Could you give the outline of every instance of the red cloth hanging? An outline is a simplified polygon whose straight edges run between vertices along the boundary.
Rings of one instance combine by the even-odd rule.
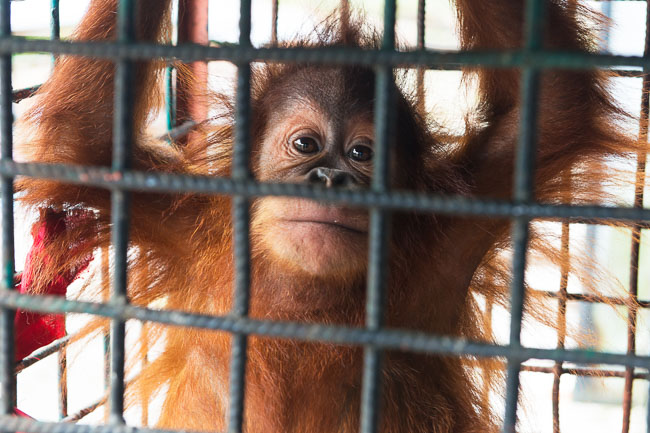
[[[17,309],[15,316],[15,360],[19,361],[34,351],[65,335],[65,327],[64,314],[43,314]],[[45,251],[46,247],[51,240],[60,235],[64,234],[68,226],[81,219],[89,217],[89,214],[76,214],[72,216],[63,212],[57,212],[51,209],[42,210],[40,220],[33,225],[32,232],[34,239],[33,244],[27,256],[25,266],[18,285],[19,293],[29,293],[34,279],[35,270],[39,260],[49,264],[52,259]],[[65,296],[67,288],[87,267],[92,259],[91,254],[79,263],[71,263],[62,274],[58,275],[50,282],[42,293],[44,295],[50,295]]]

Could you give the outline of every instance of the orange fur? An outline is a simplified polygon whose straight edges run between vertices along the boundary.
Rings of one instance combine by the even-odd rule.
[[[389,326],[492,342],[487,316],[478,305],[478,297],[507,307],[508,266],[502,253],[508,248],[509,222],[504,219],[470,218],[399,213],[394,215],[387,320]],[[211,314],[228,314],[231,305],[232,261],[230,198],[214,196],[134,193],[128,290],[132,304],[145,306],[164,301],[165,308]],[[398,123],[396,184],[410,190],[477,197],[510,198],[519,116],[519,70],[467,69],[466,74],[478,74],[480,96],[479,121],[468,125],[467,134],[448,146],[451,136],[426,120],[409,96],[400,92],[396,112]],[[358,348],[250,337],[246,383],[245,432],[354,432],[359,424],[362,351]],[[612,176],[605,162],[612,158],[629,158],[639,150],[636,141],[622,134],[616,123],[625,116],[608,95],[606,73],[599,71],[550,71],[543,74],[537,166],[535,186],[537,200],[549,203],[599,203],[607,199],[594,192],[601,181]],[[381,432],[479,433],[498,431],[499,417],[492,412],[482,387],[499,386],[501,371],[497,361],[389,352],[384,366]],[[51,79],[39,90],[39,103],[26,118],[36,129],[36,138],[26,146],[34,161],[110,166],[113,67],[110,62],[67,56],[59,61]],[[128,393],[134,403],[168,385],[159,427],[199,430],[224,430],[231,337],[226,333],[148,325],[147,339],[164,338],[166,350],[147,366]],[[364,318],[365,262],[357,273],[324,277],[310,276],[278,264],[254,237],[251,316],[258,318],[362,326]],[[137,137],[135,169],[195,174],[228,175],[230,171],[232,102],[226,95],[214,95],[222,113],[218,125],[204,124],[208,142],[195,140],[183,148],[165,148],[145,137]],[[326,68],[310,65],[267,65],[253,69],[253,172],[258,176],[264,169],[257,139],[263,136],[274,103],[307,79],[335,76],[338,81],[321,83],[321,88],[362,85],[375,75],[363,67]],[[96,218],[51,246],[51,255],[67,253],[70,239],[89,239],[76,255],[109,245],[110,200],[107,192],[80,186],[65,186],[46,180],[22,179],[18,185],[27,206],[49,206],[71,212],[79,208],[94,210]],[[463,49],[504,49],[522,46],[522,0],[456,0]],[[591,33],[585,28],[586,11],[557,0],[549,1],[547,46],[572,50],[593,50]],[[316,41],[293,42],[290,46],[357,46],[377,49],[379,38],[346,16],[346,20],[331,19],[316,30]],[[94,0],[75,37],[82,40],[110,39],[114,33],[115,1]],[[138,65],[135,130],[140,132],[158,99],[156,61]],[[164,41],[169,1],[140,0],[139,39]],[[558,264],[568,260],[534,234],[529,246]],[[543,316],[543,302],[529,296],[528,311]],[[264,217],[263,199],[253,204],[253,224]],[[59,270],[43,268],[38,278],[45,281]],[[317,309],[304,308],[310,305],[326,305]]]

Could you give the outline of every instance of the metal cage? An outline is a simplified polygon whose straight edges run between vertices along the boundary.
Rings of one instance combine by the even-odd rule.
[[[233,334],[228,432],[242,432],[247,340],[248,334],[361,346],[365,347],[361,413],[361,432],[377,432],[382,350],[393,349],[459,356],[500,357],[507,360],[504,432],[515,432],[521,370],[553,374],[553,430],[559,433],[559,386],[562,375],[624,377],[623,432],[629,431],[632,386],[635,379],[650,379],[650,357],[636,354],[635,340],[637,308],[629,308],[627,351],[626,355],[564,348],[566,304],[575,301],[601,303],[600,297],[567,293],[565,270],[559,292],[547,292],[559,302],[557,349],[525,348],[520,340],[523,309],[525,260],[530,221],[535,218],[562,218],[562,249],[568,249],[568,224],[596,219],[627,221],[636,235],[650,224],[650,209],[642,208],[646,154],[639,155],[633,208],[536,204],[532,197],[537,104],[540,71],[549,68],[571,69],[633,67],[650,71],[650,1],[648,7],[644,57],[547,52],[540,45],[544,0],[528,0],[525,14],[524,49],[505,52],[448,52],[424,49],[424,0],[419,0],[417,51],[401,52],[395,51],[396,0],[385,0],[383,46],[377,51],[364,51],[353,49],[254,48],[250,41],[252,0],[241,0],[239,45],[205,46],[186,42],[204,42],[190,36],[174,47],[133,41],[133,11],[136,0],[120,0],[118,15],[119,36],[117,42],[72,42],[59,40],[59,0],[52,0],[51,41],[12,37],[9,0],[0,0],[0,158],[2,225],[2,292],[0,299],[0,430],[9,432],[62,433],[101,432],[165,433],[160,429],[127,427],[123,418],[125,381],[124,372],[125,320],[131,319],[225,331]],[[424,69],[458,69],[460,65],[521,68],[522,110],[515,178],[515,192],[511,201],[482,200],[390,191],[387,183],[388,149],[392,126],[391,84],[394,68],[405,64],[418,69],[418,90],[421,94]],[[248,165],[251,61],[312,62],[322,64],[362,64],[376,69],[376,163],[371,188],[367,191],[326,191],[298,185],[257,183],[251,177]],[[386,214],[395,209],[450,214],[511,218],[513,245],[510,341],[507,345],[486,344],[441,336],[385,328],[383,324],[387,253]],[[263,321],[248,318],[250,268],[248,199],[264,195],[283,195],[365,206],[371,211],[366,327],[362,329],[332,326]],[[161,192],[186,191],[233,195],[235,263],[234,304],[231,315],[218,317],[169,311],[158,311],[129,305],[126,289],[129,195],[132,189]],[[238,66],[236,103],[235,143],[231,178],[198,177],[138,172],[130,168],[132,66],[134,61],[153,58],[172,59],[184,62],[226,60]],[[13,181],[16,176],[39,177],[109,189],[112,195],[113,253],[112,298],[106,303],[81,302],[54,297],[20,295],[14,291],[14,216]],[[14,162],[12,155],[12,103],[29,96],[36,88],[12,90],[12,53],[43,52],[114,59],[116,66],[113,164],[111,168],[66,166]],[[84,313],[111,318],[109,424],[98,426],[40,422],[14,416],[17,372],[66,346],[67,336],[16,364],[14,360],[14,310],[18,308],[49,313]],[[637,300],[640,236],[633,236],[630,293],[638,308],[650,308],[650,301]],[[644,75],[639,137],[647,142],[650,75]],[[566,367],[563,363],[624,365],[625,371]],[[62,400],[61,420],[74,422],[96,408],[102,401],[70,416]],[[555,361],[554,367],[539,367],[523,364],[530,358]],[[277,39],[278,0],[273,0],[272,41]],[[650,432],[650,406],[647,415],[647,428]],[[624,304],[622,299],[611,299],[611,303]]]

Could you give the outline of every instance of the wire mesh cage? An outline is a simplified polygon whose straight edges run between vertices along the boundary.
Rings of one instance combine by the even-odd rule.
[[[136,41],[133,16],[136,0],[119,0],[117,41],[113,42],[73,42],[60,39],[59,0],[52,0],[51,40],[12,37],[9,0],[0,0],[0,120],[3,293],[0,299],[1,430],[30,432],[131,431],[158,433],[164,430],[127,426],[124,421],[125,367],[125,322],[130,319],[228,332],[233,335],[227,424],[229,432],[241,432],[243,423],[247,339],[251,335],[364,346],[360,432],[379,432],[382,352],[390,349],[453,356],[499,357],[507,362],[503,432],[516,431],[521,370],[552,374],[553,431],[560,432],[560,382],[565,375],[613,377],[624,377],[623,432],[629,432],[633,385],[638,378],[648,380],[650,357],[636,354],[638,310],[650,308],[650,301],[638,300],[640,237],[650,221],[650,209],[644,208],[645,154],[639,153],[633,207],[579,206],[536,203],[533,188],[540,72],[552,68],[572,69],[615,68],[620,76],[633,76],[649,67],[650,32],[646,32],[644,56],[551,52],[543,49],[542,34],[545,0],[526,1],[523,49],[505,52],[453,52],[425,49],[425,0],[418,0],[417,50],[401,52],[395,48],[396,0],[386,0],[384,7],[384,30],[381,49],[256,47],[251,44],[251,0],[241,0],[238,44],[209,45],[207,37],[207,0],[181,1],[178,45],[161,45]],[[512,201],[506,201],[445,196],[390,190],[388,181],[390,139],[394,131],[393,70],[404,65],[417,69],[417,97],[424,102],[424,71],[428,69],[458,69],[465,67],[519,68],[521,72],[521,122]],[[376,159],[371,187],[363,191],[322,190],[303,185],[256,182],[250,173],[251,67],[252,62],[306,62],[324,65],[354,64],[372,67],[376,73],[375,146]],[[440,214],[508,218],[512,221],[512,266],[509,341],[505,346],[385,327],[384,323],[388,252],[387,217],[395,209]],[[366,207],[370,212],[366,316],[364,328],[269,321],[249,318],[251,266],[249,200],[266,195],[299,197]],[[130,193],[134,190],[153,192],[189,192],[232,195],[235,268],[233,309],[228,316],[212,316],[131,306],[127,296],[127,258],[129,234]],[[135,171],[132,164],[134,62],[149,59],[179,60],[201,70],[208,61],[225,60],[237,65],[237,90],[232,175],[228,178],[181,175]],[[108,189],[112,202],[112,298],[103,304],[48,296],[23,295],[16,292],[14,253],[14,179],[20,175]],[[28,97],[39,88],[12,89],[12,54],[36,52],[112,59],[116,65],[112,168],[14,162],[13,155],[13,126],[12,103]],[[14,314],[16,309],[52,313],[83,313],[110,318],[110,383],[108,397],[74,414],[68,414],[65,391],[61,393],[61,421],[76,421],[106,402],[110,411],[109,424],[91,427],[67,423],[49,423],[13,416],[16,403],[16,374],[50,354],[59,353],[61,368],[65,368],[65,347],[70,337],[60,339],[16,363],[14,359]],[[545,293],[558,302],[556,349],[527,348],[521,341],[524,310],[526,255],[531,221],[538,218],[562,219],[561,240],[562,253],[568,255],[570,224],[616,221],[628,222],[632,235],[629,299],[568,292],[569,269],[561,269],[560,290]],[[572,302],[603,303],[634,306],[627,311],[627,353],[623,354],[565,348],[567,305]],[[188,97],[182,83],[174,84],[171,66],[166,73],[168,134],[173,141],[182,136],[205,114],[204,108]],[[639,131],[640,141],[647,142],[650,78],[644,74]],[[278,0],[273,1],[271,42],[278,41]],[[551,368],[525,363],[532,358],[553,361]],[[624,370],[587,367],[596,364],[623,366]],[[181,111],[192,116],[175,118],[176,105],[185,105]],[[646,428],[650,432],[650,408]]]

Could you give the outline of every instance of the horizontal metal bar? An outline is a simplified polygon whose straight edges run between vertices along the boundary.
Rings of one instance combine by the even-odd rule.
[[[471,355],[483,357],[516,357],[524,361],[528,359],[544,359],[558,361],[565,361],[582,364],[607,364],[632,366],[650,368],[650,357],[637,355],[624,355],[590,350],[566,349],[545,349],[524,347],[520,349],[492,344],[474,342],[463,339],[432,335],[416,331],[389,329],[374,331],[361,328],[257,320],[248,318],[235,318],[228,316],[213,316],[187,313],[173,310],[156,310],[130,305],[117,305],[67,300],[56,296],[45,296],[25,295],[6,290],[0,290],[0,307],[19,308],[26,310],[47,313],[76,313],[97,315],[110,318],[124,320],[133,319],[177,326],[190,327],[297,340],[348,345],[373,345],[385,349],[453,355]]]
[[[15,104],[23,100],[32,96],[40,87],[40,85],[30,87],[16,90],[15,89],[12,93],[12,100]]]
[[[643,70],[635,69],[615,69],[611,71],[615,74],[613,75],[618,77],[639,78],[643,78],[644,73]],[[618,0],[621,1],[625,1],[623,0]]]
[[[601,377],[608,378],[612,377],[619,378],[624,378],[627,371],[621,370],[602,369],[579,367],[564,367],[560,370],[560,374],[566,374],[574,376],[589,377]],[[540,373],[554,374],[558,371],[555,366],[546,367],[542,366],[529,365],[523,364],[521,370],[524,371]],[[634,373],[633,378],[647,380],[649,375],[648,371],[638,371]]]
[[[0,54],[31,52],[48,52],[59,54],[79,55],[88,57],[133,60],[160,59],[179,60],[185,62],[204,60],[222,60],[240,63],[263,61],[276,62],[335,64],[350,64],[372,66],[402,66],[441,67],[458,68],[462,65],[475,66],[481,65],[498,68],[513,68],[532,67],[540,69],[554,68],[571,69],[588,69],[596,67],[637,67],[650,69],[650,58],[581,52],[543,51],[528,52],[516,50],[459,52],[436,50],[396,51],[333,47],[315,48],[244,47],[236,45],[219,47],[191,44],[185,44],[176,46],[145,43],[122,44],[115,42],[96,41],[92,42],[78,42],[30,39],[13,36],[0,38]]]
[[[597,219],[574,219],[569,222],[572,224],[590,225],[611,227],[613,222],[609,221],[605,221]],[[629,222],[621,221],[616,223],[616,228],[627,228],[631,229],[637,227],[643,230],[650,229],[650,222],[645,222],[641,223],[637,222]]]
[[[72,336],[67,335],[42,348],[25,358],[16,365],[16,374],[41,360],[65,347]],[[560,374],[566,374],[576,376],[605,377],[613,377],[624,378],[626,373],[624,370],[616,370],[580,367],[565,367],[561,369]],[[61,420],[64,422],[74,422],[80,420],[107,402],[107,394],[95,402]],[[523,364],[522,371],[555,374],[556,370],[554,366],[548,367]],[[648,371],[638,371],[634,373],[634,379],[648,379]]]
[[[131,426],[123,424],[121,425],[113,425],[109,424],[101,425],[94,425],[48,422],[41,422],[30,418],[11,416],[0,416],[0,431],[5,432],[54,433],[178,433],[178,430],[158,429]],[[200,433],[187,430],[182,430],[183,433]]]
[[[386,209],[396,209],[459,215],[469,215],[489,217],[510,217],[525,216],[531,218],[558,219],[582,219],[605,218],[619,221],[635,221],[650,222],[650,209],[640,209],[624,207],[586,206],[539,204],[517,204],[505,201],[476,199],[458,196],[443,196],[413,192],[393,191],[386,193],[378,193],[371,191],[355,191],[320,188],[303,184],[260,183],[253,181],[236,181],[229,178],[179,175],[160,173],[132,171],[114,172],[107,168],[35,163],[20,163],[12,161],[0,161],[0,175],[9,176],[26,176],[51,179],[69,183],[112,189],[112,188],[153,192],[192,192],[217,194],[240,195],[246,197],[269,196],[291,196],[366,207],[378,207]]]
[[[173,128],[158,138],[160,140],[164,140],[171,143],[175,141],[188,135],[198,123],[190,120],[185,122],[180,125]]]
[[[89,415],[93,412],[98,408],[106,404],[106,402],[108,399],[108,395],[106,395],[99,400],[83,408],[76,412],[65,417],[61,419],[61,422],[68,423],[72,423],[77,422]]]
[[[24,358],[16,364],[15,373],[17,374],[34,364],[40,361],[48,356],[57,352],[67,345],[71,337],[69,334],[65,336],[56,340],[49,344],[45,346],[40,348],[32,353],[28,356]]]
[[[109,392],[105,392],[104,395],[94,402],[87,406],[74,413],[67,416],[61,419],[62,422],[76,422],[82,419],[87,416],[93,412],[98,408],[106,404],[109,398]],[[131,379],[125,382],[125,390],[135,382],[135,379]]]
[[[629,297],[625,298],[609,296],[601,296],[590,294],[566,293],[566,301],[575,301],[591,303],[601,303],[615,305],[629,305],[630,301]],[[530,294],[544,295],[553,298],[557,298],[561,296],[559,292],[542,290],[531,290]],[[644,300],[636,300],[637,305],[641,308],[650,308],[650,301]]]

